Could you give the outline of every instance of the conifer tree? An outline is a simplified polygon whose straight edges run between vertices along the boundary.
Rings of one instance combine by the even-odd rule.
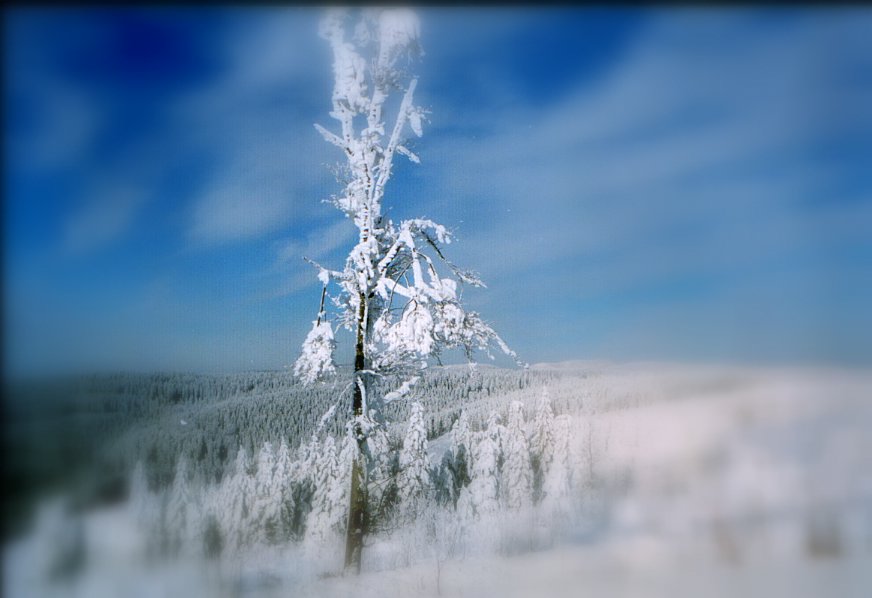
[[[178,460],[174,479],[167,504],[167,530],[169,534],[169,549],[171,554],[178,554],[193,536],[197,525],[196,516],[196,507],[193,503],[192,493],[189,485],[187,461],[184,456]]]
[[[474,442],[472,475],[469,486],[463,489],[458,500],[458,509],[464,518],[478,518],[497,511],[499,507],[499,472],[497,464],[497,448],[491,434],[487,430],[477,434]]]
[[[554,459],[544,479],[543,488],[544,497],[543,502],[553,510],[560,512],[568,509],[569,500],[572,484],[572,458],[570,452],[571,428],[571,420],[569,415],[563,414],[556,418],[554,424]]]
[[[244,447],[240,447],[234,462],[232,473],[222,481],[221,494],[221,502],[225,507],[219,510],[223,515],[222,528],[226,530],[228,539],[236,549],[240,548],[248,544],[250,537],[249,522],[254,494],[254,483],[249,471],[250,465],[247,452]]]
[[[430,470],[427,436],[423,408],[419,402],[411,404],[411,413],[399,460],[400,469],[398,490],[402,519],[410,521],[420,514],[431,489]]]
[[[258,454],[256,474],[254,480],[254,495],[252,503],[252,525],[255,534],[260,541],[270,544],[274,543],[278,540],[281,523],[282,500],[283,498],[280,486],[276,485],[275,468],[275,455],[270,442],[265,442]]]
[[[547,476],[554,457],[554,417],[550,399],[547,389],[544,389],[537,405],[532,436],[530,441],[531,463],[533,471],[533,497],[535,502],[540,501],[543,491],[543,481]]]
[[[449,461],[451,480],[453,487],[452,492],[454,496],[458,496],[462,488],[469,484],[472,463],[471,446],[472,435],[466,410],[461,410],[459,417],[452,425]]]
[[[344,510],[347,505],[339,502],[342,497],[338,482],[339,476],[339,466],[336,449],[335,441],[332,436],[328,436],[321,445],[321,454],[317,461],[314,473],[314,489],[312,503],[312,508],[307,519],[306,534],[307,542],[319,549],[334,537],[334,533],[338,532],[339,524],[344,517]]]
[[[296,472],[295,464],[291,457],[290,450],[286,440],[282,439],[276,454],[272,493],[278,497],[278,531],[281,539],[288,539],[292,533],[294,514],[296,507],[295,498],[293,492],[293,484]]]
[[[504,447],[504,459],[502,471],[502,488],[505,505],[511,509],[516,509],[528,503],[532,497],[532,473],[529,449],[524,430],[523,404],[519,401],[515,401],[511,404],[506,432]]]
[[[486,428],[486,432],[492,440],[495,453],[497,471],[501,471],[503,466],[506,437],[506,428],[501,421],[503,421],[499,413],[495,411],[491,411],[488,417]]]

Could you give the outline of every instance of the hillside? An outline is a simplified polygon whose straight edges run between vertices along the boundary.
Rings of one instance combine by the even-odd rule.
[[[415,523],[402,523],[392,515],[374,535],[364,557],[366,595],[437,595],[437,578],[442,595],[524,595],[523,587],[548,587],[552,595],[577,595],[576,587],[596,588],[597,595],[633,594],[642,588],[651,595],[697,595],[694,591],[714,581],[725,595],[815,595],[835,582],[850,597],[868,580],[860,564],[872,558],[872,441],[866,432],[872,421],[868,392],[872,375],[860,370],[730,367],[669,364],[539,366],[528,372],[486,370],[472,374],[451,369],[433,373],[421,391],[430,433],[429,458],[437,491],[457,446],[456,434],[442,433],[463,407],[469,421],[473,455],[487,430],[511,422],[513,402],[519,402],[526,442],[534,443],[543,392],[547,392],[556,422],[566,422],[570,433],[562,455],[568,467],[559,500],[525,499],[522,507],[512,507],[501,492],[491,511],[465,514],[464,500],[438,498]],[[248,540],[236,547],[226,542],[221,557],[203,560],[199,539],[181,552],[182,560],[154,561],[160,584],[210,595],[347,595],[347,581],[330,577],[338,563],[330,548],[338,538],[328,534],[326,545],[311,542],[312,513],[302,521],[298,539],[279,542]],[[82,533],[90,564],[69,581],[88,595],[124,593],[129,583],[143,583],[143,537],[127,502],[86,516]],[[182,430],[188,426],[203,433],[227,415],[262,400],[268,409],[281,406],[277,375],[263,373],[251,390],[217,400],[180,401],[139,429],[126,429],[115,440],[130,448],[158,433],[187,447]],[[26,587],[40,579],[36,564],[45,562],[46,539],[57,533],[48,509],[38,518],[36,532],[14,545],[7,555],[7,595],[27,595]],[[192,503],[203,514],[223,485],[205,479],[193,458]],[[241,417],[241,438],[268,438],[271,428]],[[314,422],[325,403],[313,402],[298,416]],[[302,427],[295,429],[298,458],[306,454]],[[203,585],[199,563],[209,563],[211,585]],[[505,463],[495,478],[506,486],[510,474]],[[470,489],[475,488],[480,470],[472,463]],[[187,425],[163,430],[159,426],[184,419]],[[405,432],[400,425],[392,434],[397,440]],[[147,496],[160,497],[157,486]],[[769,585],[750,582],[766,578]]]

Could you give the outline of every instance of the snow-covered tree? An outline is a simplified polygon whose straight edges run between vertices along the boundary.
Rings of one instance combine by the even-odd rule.
[[[533,432],[530,443],[531,463],[533,470],[533,488],[534,500],[538,501],[542,494],[543,481],[548,475],[554,456],[554,417],[550,399],[547,389],[544,389],[538,402],[535,414]]]
[[[321,454],[321,444],[317,434],[313,432],[308,443],[301,444],[297,452],[297,461],[299,464],[298,477],[300,480],[313,481],[318,461]]]
[[[439,486],[444,496],[443,503],[450,499],[454,503],[460,495],[460,491],[469,484],[472,467],[472,433],[469,427],[469,419],[465,410],[461,410],[460,415],[451,426],[451,444],[443,459],[443,463],[439,470],[440,477]]]
[[[258,539],[265,543],[274,543],[279,539],[282,522],[283,495],[281,487],[277,482],[275,472],[276,458],[270,442],[265,442],[258,454],[256,474],[254,480],[254,495],[252,503],[252,524],[253,530]]]
[[[554,458],[544,478],[543,485],[543,504],[558,512],[565,511],[568,507],[572,481],[571,475],[573,466],[570,446],[571,434],[571,417],[565,414],[557,417],[554,422]]]
[[[520,508],[532,499],[532,473],[529,449],[524,430],[524,423],[523,404],[519,401],[514,401],[510,407],[508,422],[506,429],[504,448],[504,459],[501,480],[501,487],[506,507],[512,509]]]
[[[398,488],[401,518],[408,521],[414,519],[421,511],[425,505],[431,488],[427,435],[423,408],[419,402],[411,404],[411,413],[399,460],[400,470]]]
[[[489,414],[486,426],[486,432],[491,438],[494,447],[497,470],[501,471],[503,465],[506,436],[506,428],[501,421],[503,421],[499,413],[492,410]]]
[[[282,538],[287,538],[291,533],[296,505],[293,493],[293,482],[296,475],[296,464],[292,459],[286,439],[282,439],[276,457],[273,479],[272,492],[279,497],[279,531]]]
[[[443,455],[440,463],[435,469],[433,481],[434,493],[434,498],[439,505],[443,505],[456,506],[457,499],[462,486],[458,483],[455,471],[455,461],[451,451],[446,451]]]
[[[471,441],[471,431],[468,416],[465,410],[461,410],[460,414],[453,424],[451,430],[451,452],[456,459],[463,457],[469,462],[469,456]]]
[[[417,16],[407,8],[364,9],[349,36],[349,10],[330,9],[320,24],[320,34],[332,47],[334,80],[332,117],[339,125],[338,133],[316,124],[323,138],[340,149],[345,160],[342,170],[344,189],[332,202],[358,229],[358,241],[350,251],[343,270],[330,270],[319,266],[319,278],[325,287],[317,320],[295,365],[295,375],[308,384],[334,371],[332,357],[334,328],[346,328],[355,338],[354,378],[352,382],[353,431],[360,455],[353,460],[345,564],[359,571],[368,503],[367,476],[373,461],[367,459],[366,440],[379,421],[380,404],[403,396],[419,378],[419,371],[446,349],[462,348],[470,359],[475,350],[488,351],[493,344],[514,358],[514,354],[477,313],[465,310],[460,303],[459,285],[484,286],[474,274],[460,269],[446,260],[441,247],[451,242],[449,229],[430,220],[418,218],[394,222],[383,215],[382,202],[398,153],[418,164],[419,159],[404,141],[407,126],[420,138],[425,111],[413,103],[417,81],[402,65],[420,55]],[[372,379],[376,376],[397,381],[394,389],[382,397],[372,396]],[[396,93],[402,94],[393,124],[388,128],[384,111],[394,104],[388,100]],[[330,296],[334,308],[332,318],[325,311],[324,302],[327,286],[335,283],[339,293]]]
[[[296,456],[291,469],[291,495],[293,502],[293,507],[290,511],[289,531],[296,540],[304,538],[308,520],[312,506],[318,465],[321,454],[321,444],[317,434],[313,432],[308,443],[301,443],[296,452]]]
[[[294,372],[304,383],[311,383],[325,376],[336,372],[332,357],[335,346],[332,326],[325,320],[321,320],[324,316],[322,299],[322,305],[317,318],[305,340],[300,358],[295,363]]]
[[[240,447],[236,457],[231,475],[225,477],[221,484],[219,501],[221,506],[218,510],[223,517],[221,523],[222,529],[226,530],[228,539],[234,547],[239,548],[248,544],[251,539],[250,522],[255,493],[255,484],[249,471],[250,465],[247,453],[244,447]]]
[[[469,486],[463,489],[458,500],[458,509],[464,518],[478,518],[498,510],[499,506],[499,472],[497,462],[497,448],[492,436],[486,430],[477,434],[474,442],[472,475]]]
[[[306,535],[307,542],[318,548],[333,538],[339,530],[340,524],[344,517],[347,506],[342,500],[343,489],[339,485],[340,474],[335,442],[334,438],[329,435],[321,445],[321,453],[314,472],[315,480],[312,507],[307,520]]]
[[[188,478],[188,466],[186,458],[182,457],[178,461],[175,476],[167,504],[167,530],[169,534],[169,549],[172,554],[178,553],[188,544],[195,534],[199,522],[196,520],[197,506],[194,501]]]

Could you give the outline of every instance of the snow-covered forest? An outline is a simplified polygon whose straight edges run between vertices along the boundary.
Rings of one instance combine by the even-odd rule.
[[[403,405],[399,420],[380,440],[380,470],[368,480],[376,512],[363,556],[363,578],[372,595],[523,595],[548,567],[554,595],[574,595],[577,583],[615,593],[619,584],[632,588],[657,571],[659,585],[645,594],[681,595],[685,564],[740,584],[742,575],[771,575],[774,595],[815,595],[828,576],[837,575],[846,596],[864,585],[872,552],[872,446],[865,431],[871,421],[868,374],[836,369],[800,370],[652,364],[623,365],[570,363],[516,370],[449,368],[432,370]],[[73,587],[82,595],[345,595],[351,582],[341,576],[350,440],[338,426],[344,415],[319,422],[329,399],[299,400],[282,433],[267,424],[272,393],[303,389],[286,374],[263,372],[230,376],[114,376],[81,381],[93,394],[65,406],[67,417],[92,419],[105,433],[99,454],[124,462],[124,488],[115,499],[76,505],[67,494],[39,501],[30,527],[5,550],[5,595],[62,595]],[[139,405],[106,425],[112,404]]]
[[[117,29],[109,41],[70,17],[71,38],[54,47],[38,14],[15,17],[14,128],[28,131],[52,111],[73,113],[89,103],[87,93],[118,95],[116,110],[94,110],[50,131],[72,142],[12,143],[14,208],[11,311],[4,311],[16,375],[3,378],[3,596],[221,596],[488,597],[539,596],[868,596],[872,580],[872,371],[861,367],[871,350],[857,323],[868,319],[857,269],[869,240],[856,231],[854,185],[833,185],[848,197],[772,200],[761,165],[782,173],[809,156],[844,156],[827,134],[866,130],[847,121],[862,102],[835,93],[792,110],[786,101],[755,112],[744,95],[795,97],[822,85],[791,62],[798,53],[774,33],[756,46],[727,43],[728,69],[704,53],[732,34],[689,36],[697,19],[584,15],[607,24],[609,33],[566,29],[562,41],[513,16],[492,29],[486,20],[443,21],[436,62],[453,68],[423,68],[426,28],[411,8],[327,8],[316,22],[300,11],[274,20],[235,9],[204,19],[181,12],[108,15]],[[65,52],[61,107],[29,106],[26,90],[50,81],[34,64]],[[71,168],[40,172],[92,147],[97,183]],[[45,216],[68,190],[87,208],[65,222]],[[759,51],[765,77],[746,85],[736,65]],[[829,177],[776,181],[776,191],[827,187]],[[804,126],[829,103],[846,107],[831,126]],[[310,146],[303,130],[333,152],[316,174],[312,164],[328,155]],[[109,181],[114,157],[137,165]],[[845,234],[808,234],[817,218]],[[321,49],[296,44],[302,22]],[[861,290],[849,300],[835,292],[843,279]],[[462,264],[475,256],[497,284]],[[625,360],[557,361],[600,353]],[[855,64],[835,51],[819,64]],[[150,129],[168,121],[169,135],[150,137]],[[763,22],[732,26],[759,35]],[[822,33],[803,43],[836,44]],[[36,168],[20,157],[36,147]],[[122,77],[121,92],[101,78]],[[60,249],[48,239],[63,229]],[[792,115],[786,127],[772,112]],[[811,321],[827,305],[827,320]]]

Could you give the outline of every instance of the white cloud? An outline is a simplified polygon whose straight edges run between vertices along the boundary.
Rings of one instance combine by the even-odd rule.
[[[292,212],[292,204],[288,200],[292,196],[285,187],[281,178],[275,177],[268,181],[244,178],[228,180],[216,185],[200,198],[194,208],[194,222],[189,235],[194,241],[209,244],[223,241],[245,239],[262,235],[285,225]]]
[[[271,279],[280,278],[268,290],[255,294],[255,300],[270,300],[288,296],[309,289],[314,289],[320,284],[317,280],[317,273],[311,264],[305,264],[302,258],[308,258],[319,263],[325,267],[341,269],[343,263],[327,262],[330,257],[335,257],[335,251],[352,247],[357,232],[353,224],[337,212],[332,223],[316,228],[300,238],[287,239],[275,244],[276,260],[272,266],[262,271],[257,275]]]
[[[292,239],[281,244],[278,250],[278,260],[282,263],[290,262],[305,257],[315,260],[323,258],[339,248],[350,244],[357,231],[350,221],[337,213],[338,219],[333,223],[309,232],[304,239]]]
[[[490,290],[469,294],[474,306],[493,319],[507,340],[555,354],[653,355],[674,349],[673,356],[700,354],[736,355],[760,333],[772,336],[762,353],[791,355],[790,345],[801,335],[806,347],[814,347],[813,325],[793,337],[785,332],[790,318],[756,319],[758,329],[739,321],[776,297],[795,318],[824,318],[804,295],[779,292],[777,281],[791,276],[795,288],[830,288],[829,297],[852,294],[848,277],[837,274],[831,248],[868,246],[869,188],[841,191],[855,194],[839,202],[841,163],[814,154],[820,147],[841,147],[846,136],[872,135],[872,83],[861,75],[870,58],[862,21],[814,14],[763,27],[752,14],[689,12],[664,14],[654,18],[602,77],[579,85],[556,104],[531,106],[508,100],[499,112],[434,105],[434,119],[476,134],[424,138],[419,151],[428,198],[446,198],[429,209],[440,222],[460,229],[449,258],[479,270]],[[846,345],[862,346],[845,327],[839,333]],[[814,207],[815,198],[828,197],[834,204]]]
[[[67,221],[61,250],[70,255],[80,255],[97,249],[116,241],[124,235],[133,224],[138,211],[146,197],[141,190],[123,186],[102,188],[89,203]]]
[[[314,194],[325,170],[323,163],[333,161],[324,150],[305,110],[306,102],[319,76],[308,55],[318,41],[310,11],[280,10],[267,18],[246,16],[233,31],[227,42],[226,66],[221,76],[181,99],[172,107],[171,114],[179,129],[188,131],[187,142],[197,151],[210,155],[215,164],[194,201],[190,214],[189,238],[196,244],[211,244],[258,237],[306,219],[317,212],[318,198]],[[329,98],[329,89],[325,87],[325,98]]]
[[[422,157],[434,159],[449,177],[434,181],[440,195],[485,206],[447,204],[443,209],[480,216],[454,250],[465,251],[470,264],[487,276],[522,279],[524,270],[545,271],[562,259],[581,258],[571,276],[587,270],[586,261],[606,259],[612,268],[626,269],[628,282],[641,274],[648,252],[674,252],[666,265],[675,272],[690,264],[704,271],[724,254],[738,255],[750,263],[768,249],[769,237],[757,233],[772,229],[832,173],[820,162],[809,166],[796,151],[821,137],[822,112],[857,101],[851,84],[823,86],[829,72],[815,56],[829,52],[846,61],[837,29],[824,36],[814,21],[800,20],[780,28],[757,28],[748,18],[698,12],[682,18],[672,15],[654,22],[606,78],[579,88],[559,104],[543,111],[522,106],[510,114],[501,114],[496,134],[470,139],[444,139],[421,150]],[[679,224],[702,231],[718,229],[717,238],[702,239],[699,247],[688,246],[669,231]],[[604,280],[585,280],[589,287],[598,287]]]

